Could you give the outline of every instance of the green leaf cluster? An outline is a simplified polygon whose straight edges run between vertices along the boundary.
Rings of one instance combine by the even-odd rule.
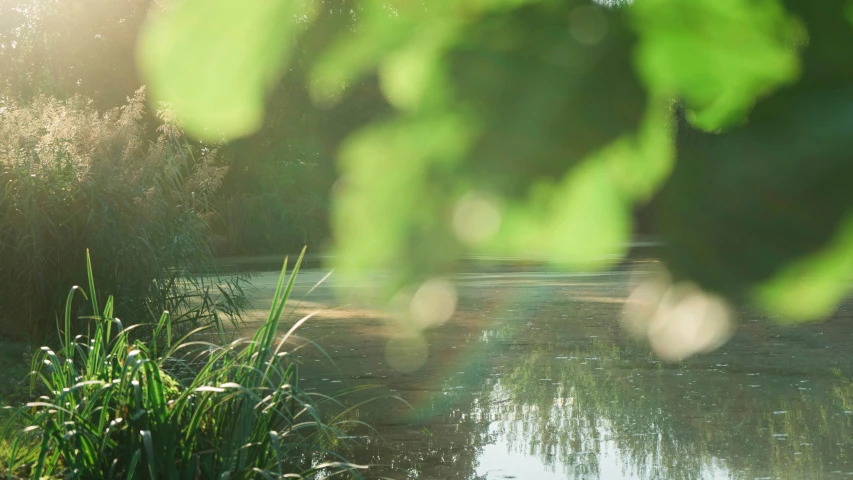
[[[230,0],[202,3],[189,0],[154,16],[140,40],[139,58],[156,98],[174,101],[190,132],[206,138],[239,137],[259,126],[263,99],[274,79],[287,72],[287,59],[295,50],[309,59],[308,87],[316,104],[332,105],[357,86],[374,80],[395,112],[354,132],[341,149],[333,224],[341,266],[355,270],[382,268],[396,272],[387,292],[450,269],[460,255],[540,256],[570,268],[605,268],[622,258],[634,231],[635,210],[650,209],[666,245],[664,257],[676,275],[731,296],[744,295],[793,318],[813,318],[827,313],[848,289],[824,286],[843,283],[851,250],[843,239],[849,204],[833,186],[821,195],[823,184],[853,180],[843,161],[849,136],[848,105],[851,28],[846,1],[834,0],[818,5],[794,0],[637,0],[630,2],[531,0],[365,0],[280,4],[275,11]],[[350,12],[343,23],[327,22],[332,11]],[[795,288],[805,275],[817,282],[807,288]],[[801,210],[815,212],[816,221],[804,221]]]

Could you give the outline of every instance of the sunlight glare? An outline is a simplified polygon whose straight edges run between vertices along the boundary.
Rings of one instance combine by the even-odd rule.
[[[424,328],[444,324],[455,312],[458,298],[456,290],[448,281],[433,279],[425,282],[421,285],[410,301],[410,311],[412,319],[419,327]]]
[[[731,337],[733,328],[730,308],[722,298],[704,291],[694,284],[682,282],[670,285],[669,275],[665,273],[658,273],[635,287],[623,309],[623,325],[627,331],[640,338],[646,338],[657,355],[666,361],[678,361],[695,354],[715,350]]]

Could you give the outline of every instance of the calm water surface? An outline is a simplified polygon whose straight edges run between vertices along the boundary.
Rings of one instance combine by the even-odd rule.
[[[601,274],[577,275],[525,271],[469,273],[454,278],[460,297],[458,313],[446,324],[428,332],[429,351],[425,366],[408,374],[388,368],[384,346],[395,331],[380,311],[358,304],[358,294],[343,298],[334,294],[335,287],[347,282],[334,276],[295,306],[291,319],[313,311],[320,312],[301,329],[302,336],[318,342],[335,361],[335,366],[310,344],[300,348],[302,385],[325,392],[358,385],[377,385],[377,389],[351,397],[351,401],[383,396],[349,416],[374,426],[381,439],[354,427],[351,460],[374,465],[367,478],[426,479],[772,479],[853,478],[853,329],[846,306],[826,323],[786,328],[745,310],[738,313],[739,328],[733,339],[717,351],[679,363],[659,362],[646,346],[628,339],[618,322],[631,273],[627,270]],[[254,278],[258,311],[250,312],[249,330],[261,315],[277,273],[261,273]],[[325,272],[311,269],[300,277],[300,298]]]

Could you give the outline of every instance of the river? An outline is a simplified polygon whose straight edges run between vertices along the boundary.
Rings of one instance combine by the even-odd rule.
[[[385,347],[397,331],[386,312],[359,302],[359,289],[368,288],[369,279],[348,279],[333,275],[306,296],[306,292],[327,273],[321,268],[302,271],[283,328],[309,313],[316,313],[298,331],[317,345],[300,340],[290,346],[300,359],[303,387],[325,393],[360,385],[375,385],[375,389],[351,395],[350,402],[374,399],[349,416],[376,429],[352,428],[353,445],[347,455],[356,463],[373,465],[366,478],[458,480],[489,479],[808,479],[853,477],[853,332],[848,306],[842,306],[832,320],[787,328],[745,308],[736,311],[737,329],[731,340],[716,351],[679,362],[661,362],[645,343],[634,341],[624,333],[619,321],[631,276],[637,264],[605,273],[568,275],[534,267],[523,269],[490,269],[457,275],[451,279],[458,292],[458,308],[448,322],[425,333],[427,351],[416,346],[397,350],[398,356],[425,357],[423,366],[407,373],[389,367]],[[265,317],[278,272],[255,272],[249,293],[256,308],[247,312],[244,332],[252,332]]]

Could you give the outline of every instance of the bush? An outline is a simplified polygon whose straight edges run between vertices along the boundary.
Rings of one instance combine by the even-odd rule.
[[[9,102],[0,111],[0,325],[4,330],[38,337],[51,330],[65,288],[86,273],[81,254],[87,247],[96,252],[97,276],[105,284],[105,291],[121,299],[114,309],[129,322],[143,321],[152,313],[169,310],[176,327],[220,322],[226,316],[233,319],[244,306],[240,279],[227,280],[217,277],[208,244],[210,219],[214,214],[209,205],[228,168],[218,164],[215,148],[190,145],[166,109],[157,113],[162,122],[155,141],[148,141],[144,89],[140,89],[123,107],[101,114],[82,98],[59,100],[43,96],[26,105]]]
[[[171,341],[171,318],[164,312],[149,343],[131,340],[129,333],[113,315],[115,302],[110,295],[102,309],[98,303],[89,267],[89,298],[94,315],[89,318],[95,333],[90,337],[68,335],[74,294],[84,290],[74,287],[68,295],[64,316],[65,329],[57,352],[45,347],[34,357],[34,380],[42,383],[49,393],[16,412],[26,426],[21,434],[8,428],[2,437],[13,444],[8,473],[21,473],[36,478],[171,478],[192,479],[297,478],[348,471],[355,472],[358,467],[346,463],[330,450],[347,422],[339,418],[326,425],[320,418],[318,401],[298,388],[297,366],[281,348],[300,320],[281,341],[275,341],[280,318],[302,260],[300,256],[288,280],[284,264],[267,321],[251,341],[238,341],[223,347],[197,342]]]

